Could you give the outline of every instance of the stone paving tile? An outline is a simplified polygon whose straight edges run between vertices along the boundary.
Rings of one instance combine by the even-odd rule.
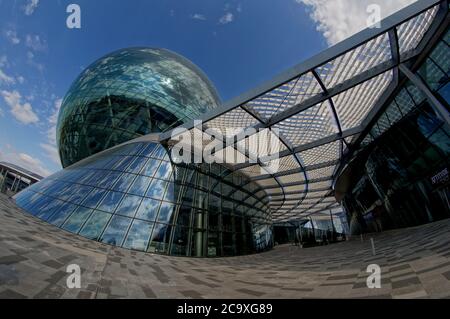
[[[127,250],[91,241],[64,231],[40,221],[18,209],[10,199],[0,195],[0,298],[78,298],[82,299],[99,298],[262,298],[450,298],[450,243],[448,236],[450,229],[450,219],[418,227],[392,231],[371,235],[365,235],[362,243],[359,237],[344,243],[304,249],[288,245],[280,246],[271,251],[255,255],[208,259],[163,256]],[[69,275],[65,270],[70,263],[80,265],[82,272],[81,289],[68,289],[65,282]],[[381,289],[368,289],[366,282],[368,274],[366,270],[370,263],[380,264],[382,273]],[[369,237],[374,237],[377,254],[372,255]]]

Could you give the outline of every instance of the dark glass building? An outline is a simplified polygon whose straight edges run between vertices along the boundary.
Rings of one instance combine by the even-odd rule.
[[[447,110],[450,102],[450,31],[447,30],[432,50],[419,64],[417,74],[434,96],[428,97],[414,84],[408,80],[399,88],[385,108],[369,128],[359,147],[355,152],[350,162],[337,181],[337,186],[349,219],[351,232],[355,234],[366,232],[373,232],[418,225],[450,217],[450,177],[449,172],[450,156],[450,126],[431,105],[430,98],[436,98]]]

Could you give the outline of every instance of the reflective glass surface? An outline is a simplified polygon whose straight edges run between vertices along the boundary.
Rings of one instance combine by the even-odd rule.
[[[165,254],[188,256],[231,256],[266,250],[272,247],[271,216],[266,193],[239,173],[232,173],[213,165],[176,165],[171,162],[168,152],[162,145],[147,143],[133,143],[106,151],[65,169],[30,187],[16,196],[16,203],[31,214],[59,227],[93,240],[130,249]],[[260,214],[255,214],[255,207],[259,210]]]
[[[161,132],[171,129],[212,109],[220,104],[220,100],[212,84],[199,68],[183,57],[164,49],[132,48],[118,51],[101,58],[86,69],[72,85],[62,104],[57,127],[57,137],[63,168],[93,154],[137,137],[153,132]],[[113,167],[121,170],[128,166],[126,172],[137,173],[145,163],[146,157],[136,158],[134,162],[122,161],[115,162]]]
[[[361,145],[360,151],[350,164],[348,170],[353,174],[343,201],[350,223],[350,231],[354,234],[381,231],[389,229],[414,226],[450,217],[450,177],[449,173],[450,159],[450,126],[440,118],[431,101],[427,100],[423,92],[408,81],[380,116]],[[450,48],[447,42],[450,30],[437,44],[418,71],[418,74],[441,103],[443,107],[448,109],[450,100],[447,94],[450,69],[449,62]]]

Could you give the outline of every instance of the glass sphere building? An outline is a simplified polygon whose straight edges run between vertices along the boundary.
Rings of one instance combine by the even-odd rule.
[[[165,49],[141,48],[131,48],[117,51],[101,58],[86,69],[71,86],[62,104],[57,127],[57,139],[62,165],[66,167],[84,158],[137,137],[151,133],[167,131],[216,107],[221,103],[214,87],[200,69],[183,57]]]
[[[15,197],[17,205],[33,215],[67,231],[107,244],[142,251],[180,256],[208,257],[241,255],[266,250],[272,247],[272,221],[266,192],[242,173],[230,171],[220,164],[175,164],[171,159],[169,146],[158,143],[157,132],[165,132],[216,107],[220,101],[215,89],[203,73],[189,61],[167,50],[138,48],[121,50],[102,58],[86,69],[74,83],[64,99],[58,119],[57,136],[61,160],[65,169],[28,188]]]

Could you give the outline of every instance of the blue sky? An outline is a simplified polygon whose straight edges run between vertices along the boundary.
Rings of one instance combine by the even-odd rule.
[[[133,46],[164,47],[183,55],[199,66],[208,76],[215,85],[224,102],[252,88],[359,30],[365,20],[363,3],[367,0],[157,0],[0,0],[0,159],[21,165],[45,176],[61,168],[56,150],[54,131],[59,104],[72,82],[84,68],[100,57],[117,49]],[[81,6],[82,29],[78,30],[66,28],[66,7],[72,2]],[[395,7],[390,0],[376,0],[382,3],[386,15],[414,0],[397,0]],[[349,11],[332,5],[341,2],[364,14],[351,14],[354,20],[349,23]]]

